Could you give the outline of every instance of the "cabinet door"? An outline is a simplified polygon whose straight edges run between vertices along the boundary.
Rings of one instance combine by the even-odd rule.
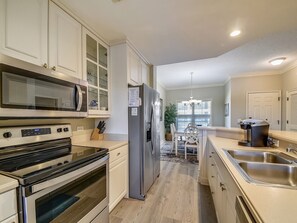
[[[39,66],[47,63],[47,32],[48,28],[47,23],[47,9],[48,7],[47,0],[0,0],[0,12],[1,46],[1,53]]]
[[[49,64],[50,68],[59,72],[70,75],[77,78],[82,79],[81,65],[82,61],[81,58],[81,24],[79,23],[73,18],[56,5],[50,1],[49,8]]]
[[[149,85],[150,84],[149,81],[149,66],[143,62],[141,62],[142,69],[141,72],[142,76],[141,74],[142,78],[142,83]]]
[[[17,213],[17,203],[16,190],[10,190],[10,191],[0,194],[0,221],[1,221]]]
[[[109,66],[108,67],[109,59],[109,50],[108,46],[103,43],[93,34],[85,28],[83,28],[83,69],[84,79],[88,81],[88,105],[89,117],[95,116],[108,117],[110,114],[110,108],[109,87],[110,83]]]
[[[19,222],[18,219],[18,215],[16,214],[12,216],[7,219],[6,218],[3,222],[2,220],[1,223],[18,223]]]
[[[128,51],[128,82],[133,85],[138,85],[142,83],[141,78],[141,61],[139,57],[134,53],[132,49],[129,48]]]
[[[120,201],[127,193],[128,189],[127,190],[128,172],[128,158],[126,154],[125,156],[115,161],[110,165],[111,167],[109,172],[110,176],[109,187],[109,210],[111,213],[111,211]]]

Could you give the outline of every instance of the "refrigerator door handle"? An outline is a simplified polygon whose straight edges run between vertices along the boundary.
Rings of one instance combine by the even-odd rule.
[[[154,117],[154,104],[152,105],[151,120],[151,140],[152,150],[152,154],[154,154],[154,139],[155,141],[154,136],[154,124],[155,126],[154,120],[155,122]]]

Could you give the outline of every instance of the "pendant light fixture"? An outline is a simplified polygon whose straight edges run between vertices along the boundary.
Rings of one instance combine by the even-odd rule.
[[[191,77],[191,84],[190,88],[191,90],[190,99],[187,101],[182,101],[182,102],[185,106],[189,104],[189,105],[193,106],[195,104],[200,104],[202,101],[201,100],[193,99],[193,95],[192,90],[193,92],[192,86],[193,76],[193,72],[190,73]]]

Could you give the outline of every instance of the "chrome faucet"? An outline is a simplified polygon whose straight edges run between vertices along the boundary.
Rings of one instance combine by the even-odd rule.
[[[297,148],[294,148],[292,144],[289,144],[289,145],[286,150],[286,152],[291,152],[297,155]]]

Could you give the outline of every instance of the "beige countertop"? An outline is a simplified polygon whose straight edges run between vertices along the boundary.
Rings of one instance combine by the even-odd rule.
[[[237,149],[250,150],[254,149],[259,150],[272,150],[276,151],[276,149],[259,148],[247,147],[239,146],[236,140],[221,138],[214,136],[209,136],[210,141],[216,150],[219,156],[237,184],[251,207],[255,210],[252,210],[261,218],[263,222],[271,223],[290,222],[296,222],[297,216],[296,210],[297,204],[297,190],[291,189],[280,188],[258,185],[247,182],[236,168],[234,164],[230,160],[222,149]]]
[[[86,141],[81,141],[73,143],[73,145],[80,146],[84,146],[100,148],[105,148],[111,151],[115,149],[128,144],[128,141],[117,141],[95,140],[84,140]]]
[[[269,136],[273,138],[289,142],[290,143],[292,143],[297,144],[297,131],[287,131],[273,130],[269,130]],[[201,130],[216,131],[221,131],[239,133],[245,133],[243,132],[245,131],[240,128],[232,128],[222,127],[218,127],[212,126],[214,127],[208,126],[205,127],[203,126],[197,128]]]
[[[19,185],[17,180],[7,177],[3,175],[0,175],[0,194],[13,189],[17,187],[19,186],[17,185]]]

